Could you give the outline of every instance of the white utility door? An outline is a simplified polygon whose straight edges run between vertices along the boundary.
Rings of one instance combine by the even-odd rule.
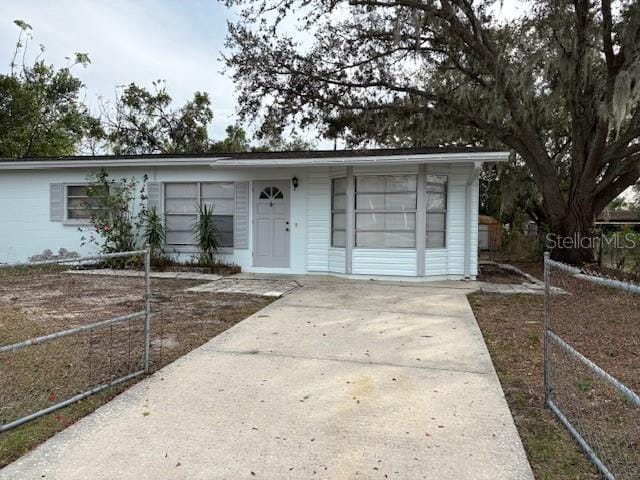
[[[289,180],[276,180],[274,181],[254,181],[253,189],[253,265],[259,267],[288,267],[290,263],[290,211],[289,204],[290,193]]]

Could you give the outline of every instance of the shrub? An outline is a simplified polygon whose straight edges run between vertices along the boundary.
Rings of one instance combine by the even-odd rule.
[[[214,220],[214,208],[206,204],[198,207],[198,218],[193,228],[194,234],[200,250],[199,262],[212,268],[215,264],[215,256],[219,247],[218,233]]]
[[[161,217],[157,212],[155,206],[150,210],[145,210],[143,224],[144,222],[143,238],[145,244],[149,245],[151,255],[153,259],[155,259],[161,256],[165,238],[165,229]]]
[[[83,233],[82,240],[82,245],[89,243],[96,245],[102,254],[130,251],[139,249],[144,239],[140,234],[142,228],[149,216],[146,207],[146,174],[141,180],[123,178],[119,180],[110,179],[108,173],[102,169],[86,177],[89,183],[86,189],[91,216],[90,221],[92,227],[90,233],[80,228]]]

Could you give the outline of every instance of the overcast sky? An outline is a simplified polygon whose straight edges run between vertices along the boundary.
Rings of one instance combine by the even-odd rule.
[[[33,43],[30,49],[32,54],[37,53],[38,43],[46,46],[45,60],[57,66],[66,65],[65,57],[72,57],[74,52],[87,52],[92,62],[86,69],[78,67],[73,71],[86,84],[88,103],[95,105],[97,96],[113,97],[115,86],[134,82],[148,87],[154,79],[166,79],[169,91],[178,105],[182,104],[197,90],[208,92],[211,97],[215,116],[212,134],[217,138],[223,137],[226,125],[234,122],[235,107],[232,81],[220,73],[222,66],[219,59],[223,46],[229,12],[215,0],[191,0],[187,2],[175,0],[111,0],[107,1],[87,0],[22,0],[18,2],[4,2],[0,30],[0,70],[7,72],[19,30],[12,21],[20,18],[32,26]]]
[[[24,0],[11,2],[4,0],[0,23],[0,71],[7,72],[19,30],[12,21],[20,18],[33,27],[33,41],[29,52],[34,55],[38,52],[38,43],[46,46],[45,60],[57,66],[66,65],[65,57],[73,57],[74,52],[84,52],[89,54],[92,63],[85,69],[78,67],[73,71],[86,84],[87,102],[95,107],[98,95],[111,99],[116,86],[133,82],[150,88],[152,80],[166,79],[168,89],[177,105],[181,105],[197,90],[208,92],[212,100],[214,112],[214,121],[211,132],[214,138],[222,138],[227,125],[235,122],[235,103],[233,85],[230,79],[221,73],[220,54],[223,50],[227,19],[231,18],[231,12],[215,0],[102,0]],[[517,0],[504,0],[502,9],[508,18],[517,12]],[[322,142],[318,146],[327,147],[331,144]]]

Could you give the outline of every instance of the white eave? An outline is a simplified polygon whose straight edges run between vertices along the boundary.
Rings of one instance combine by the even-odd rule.
[[[216,158],[191,158],[187,159],[173,158],[154,158],[146,157],[144,158],[108,158],[82,159],[40,160],[8,161],[0,161],[0,170],[39,170],[67,168],[85,168],[114,167],[142,167],[175,166],[209,166]]]
[[[428,154],[374,156],[373,155],[324,157],[312,158],[232,158],[228,157],[160,158],[147,157],[139,158],[103,158],[44,160],[0,161],[0,170],[30,170],[72,168],[121,167],[141,167],[208,166],[213,168],[226,167],[293,167],[335,165],[388,165],[430,163],[467,163],[502,162],[508,160],[510,153],[503,151],[487,152],[438,153]]]
[[[257,167],[288,166],[312,166],[335,165],[353,166],[358,165],[385,165],[431,163],[458,163],[481,162],[499,162],[508,160],[510,152],[469,152],[467,153],[427,154],[405,155],[371,156],[349,157],[302,158],[298,159],[289,158],[285,159],[221,159],[210,163],[212,167],[246,166]]]

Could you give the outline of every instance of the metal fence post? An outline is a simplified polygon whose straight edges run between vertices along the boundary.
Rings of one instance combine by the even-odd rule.
[[[549,333],[551,328],[550,321],[550,269],[551,267],[549,262],[550,258],[550,253],[545,251],[544,256],[544,377],[545,399],[545,403],[548,407],[550,401],[552,400],[552,368],[551,345],[551,339]]]
[[[151,252],[150,245],[147,244],[145,248],[144,260],[145,276],[145,292],[144,296],[145,302],[145,312],[144,335],[144,371],[148,372],[149,368],[150,348],[150,324],[151,314],[150,307],[151,299],[150,268]]]

